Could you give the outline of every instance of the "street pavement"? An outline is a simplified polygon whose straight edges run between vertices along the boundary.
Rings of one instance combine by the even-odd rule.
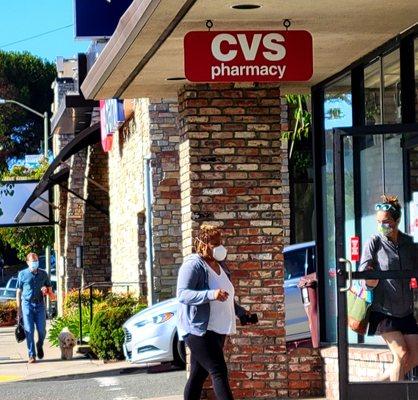
[[[40,399],[61,400],[89,399],[112,400],[183,400],[182,394],[186,381],[186,371],[178,370],[169,365],[156,365],[145,367],[138,367],[124,361],[105,363],[99,360],[92,360],[76,353],[72,360],[61,360],[59,348],[51,346],[47,341],[44,346],[45,358],[33,364],[27,364],[27,355],[26,342],[16,343],[14,335],[14,327],[2,327],[0,331],[0,400]]]
[[[45,358],[33,364],[27,364],[27,351],[25,342],[17,343],[14,336],[14,327],[1,327],[0,332],[0,399],[5,400],[35,399],[70,400],[78,399],[125,400],[147,399],[160,400],[181,400],[187,373],[183,370],[174,370],[169,366],[160,366],[138,367],[124,361],[105,363],[99,360],[93,360],[75,353],[73,360],[61,360],[59,348],[51,346],[47,341],[44,346]]]
[[[185,371],[178,371],[150,373],[147,368],[137,368],[133,371],[126,373],[116,370],[98,374],[72,377],[66,377],[50,378],[32,381],[24,381],[0,384],[0,399],[5,400],[30,399],[35,400],[47,399],[56,400],[72,400],[76,399],[85,400],[89,399],[112,400],[137,400],[141,399],[166,400],[182,400],[182,393],[186,379]]]

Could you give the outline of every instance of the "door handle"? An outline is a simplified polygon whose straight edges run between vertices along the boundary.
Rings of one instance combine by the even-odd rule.
[[[342,263],[344,263],[346,267],[347,267],[347,263],[349,267],[347,273],[348,271],[348,282],[346,287],[344,288],[342,288],[338,289],[342,292],[346,292],[350,290],[352,286],[352,264],[350,260],[343,258],[339,258],[339,262]],[[347,268],[345,269],[347,270]]]

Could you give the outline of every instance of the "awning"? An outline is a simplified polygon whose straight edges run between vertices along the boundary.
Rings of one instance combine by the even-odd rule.
[[[370,0],[348,0],[336,3],[330,0],[303,2],[304,6],[295,6],[295,2],[290,0],[264,0],[255,2],[261,7],[254,9],[237,9],[232,2],[221,0],[172,0],[168,1],[154,0],[134,0],[120,20],[119,24],[111,38],[82,83],[81,89],[86,98],[97,99],[151,97],[149,98],[177,97],[178,88],[189,82],[184,79],[184,63],[183,40],[186,33],[195,30],[202,31],[206,30],[205,21],[209,19],[214,23],[213,30],[277,30],[284,29],[282,22],[287,17],[292,23],[290,30],[307,30],[312,34],[314,46],[314,74],[310,81],[301,83],[283,83],[282,91],[305,90],[340,71],[358,59],[410,27],[417,22],[417,0],[380,1]]]
[[[38,198],[46,191],[56,184],[60,185],[68,179],[70,170],[67,166],[55,173],[56,169],[72,156],[81,150],[100,141],[100,124],[96,123],[90,127],[83,130],[70,142],[65,146],[53,161],[24,205],[15,218],[15,222],[18,223],[23,217],[27,210],[36,199]]]

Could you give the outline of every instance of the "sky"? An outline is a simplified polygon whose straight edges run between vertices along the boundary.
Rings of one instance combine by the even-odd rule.
[[[85,52],[89,45],[89,41],[84,40],[82,41],[74,39],[74,29],[73,0],[0,0],[0,50],[9,51],[27,51],[42,58],[54,62],[57,56],[62,56],[65,58],[71,58],[79,52]],[[16,42],[51,31],[55,31],[39,37],[13,44],[10,43]]]

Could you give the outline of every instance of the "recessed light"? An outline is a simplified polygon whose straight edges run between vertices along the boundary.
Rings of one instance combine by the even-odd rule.
[[[232,6],[233,9],[242,10],[249,10],[261,8],[261,5],[253,4],[237,4]]]
[[[167,81],[177,81],[186,80],[186,78],[184,77],[169,77],[171,78],[166,78]]]

